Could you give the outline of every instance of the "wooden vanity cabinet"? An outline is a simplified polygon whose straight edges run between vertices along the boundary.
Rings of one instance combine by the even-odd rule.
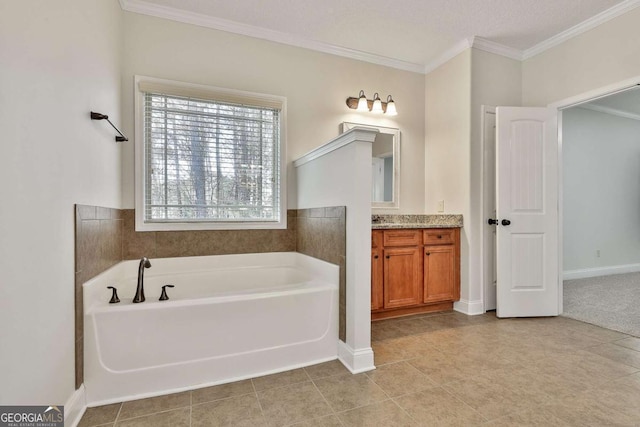
[[[371,298],[372,320],[424,312],[451,310],[454,302],[459,299],[460,248],[458,227],[446,229],[393,229],[372,231],[372,294]]]
[[[383,308],[384,295],[383,292],[383,262],[384,262],[382,250],[382,231],[378,230],[374,230],[372,233],[371,266],[371,304],[372,310],[378,310]]]

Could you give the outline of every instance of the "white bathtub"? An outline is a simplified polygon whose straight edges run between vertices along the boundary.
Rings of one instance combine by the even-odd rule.
[[[179,258],[151,259],[152,267],[145,270],[145,303],[131,303],[136,287],[138,261],[122,262],[84,284],[84,353],[86,398],[89,406],[156,395],[244,379],[313,364],[337,358],[338,328],[338,266],[294,252]],[[112,292],[106,286],[117,286],[121,302],[117,304],[108,304]],[[161,285],[171,284],[176,286],[167,290],[170,300],[159,302]]]

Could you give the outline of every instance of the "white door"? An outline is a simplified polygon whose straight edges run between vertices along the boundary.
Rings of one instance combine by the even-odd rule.
[[[497,317],[555,316],[559,314],[558,235],[558,168],[557,111],[545,108],[499,107],[495,110],[497,114],[496,202],[498,223],[497,228]]]

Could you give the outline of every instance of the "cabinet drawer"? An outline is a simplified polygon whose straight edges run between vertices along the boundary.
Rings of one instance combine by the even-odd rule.
[[[402,246],[417,246],[422,244],[422,238],[420,230],[384,230],[383,235],[383,243],[385,247]]]
[[[382,246],[382,230],[373,230],[372,233],[372,248],[381,248]]]
[[[423,232],[423,243],[426,245],[449,244],[453,244],[455,241],[455,229],[424,229]]]

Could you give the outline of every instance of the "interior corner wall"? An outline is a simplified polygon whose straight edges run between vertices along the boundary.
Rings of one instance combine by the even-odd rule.
[[[0,206],[0,279],[0,405],[64,405],[74,392],[74,203],[119,207],[121,200],[120,144],[116,144],[113,131],[107,123],[89,120],[90,110],[108,114],[117,125],[120,120],[121,10],[117,0],[100,1],[67,0],[63,1],[0,1],[0,128],[2,132],[0,179],[2,183],[2,202]]]
[[[591,270],[591,275],[611,274],[611,267],[618,266],[638,265],[640,258],[640,121],[580,108],[571,108],[563,111],[563,233],[564,237],[563,268],[565,274],[577,273],[581,270]]]
[[[467,49],[452,59],[425,76],[425,197],[425,214],[436,213],[439,200],[444,200],[446,213],[462,214],[466,224],[461,231],[461,300],[469,301],[469,238],[467,222],[470,216],[470,150],[471,78],[471,49]]]
[[[482,106],[521,106],[522,68],[521,62],[474,48],[471,52],[471,118],[470,175],[470,216],[464,219],[466,232],[469,238],[469,303],[478,310],[484,301],[482,266],[482,232],[486,224],[482,205],[483,185]]]
[[[640,6],[569,40],[524,61],[522,79],[523,106],[542,106],[631,78],[640,76],[640,40],[638,36],[638,28],[640,24]]]
[[[139,75],[283,96],[287,97],[287,115],[288,209],[297,208],[295,174],[290,162],[339,135],[339,124],[346,121],[401,129],[401,173],[400,208],[393,213],[424,213],[424,99],[424,75],[235,34],[135,13],[125,12],[124,36],[127,42],[124,49],[123,66],[123,126],[126,134],[134,136],[134,75]],[[357,113],[346,106],[346,97],[357,95],[362,89],[370,99],[376,91],[384,98],[391,93],[396,103],[399,114],[394,117],[376,116],[369,113]],[[125,208],[134,208],[134,151],[131,143],[123,150],[123,204]]]

